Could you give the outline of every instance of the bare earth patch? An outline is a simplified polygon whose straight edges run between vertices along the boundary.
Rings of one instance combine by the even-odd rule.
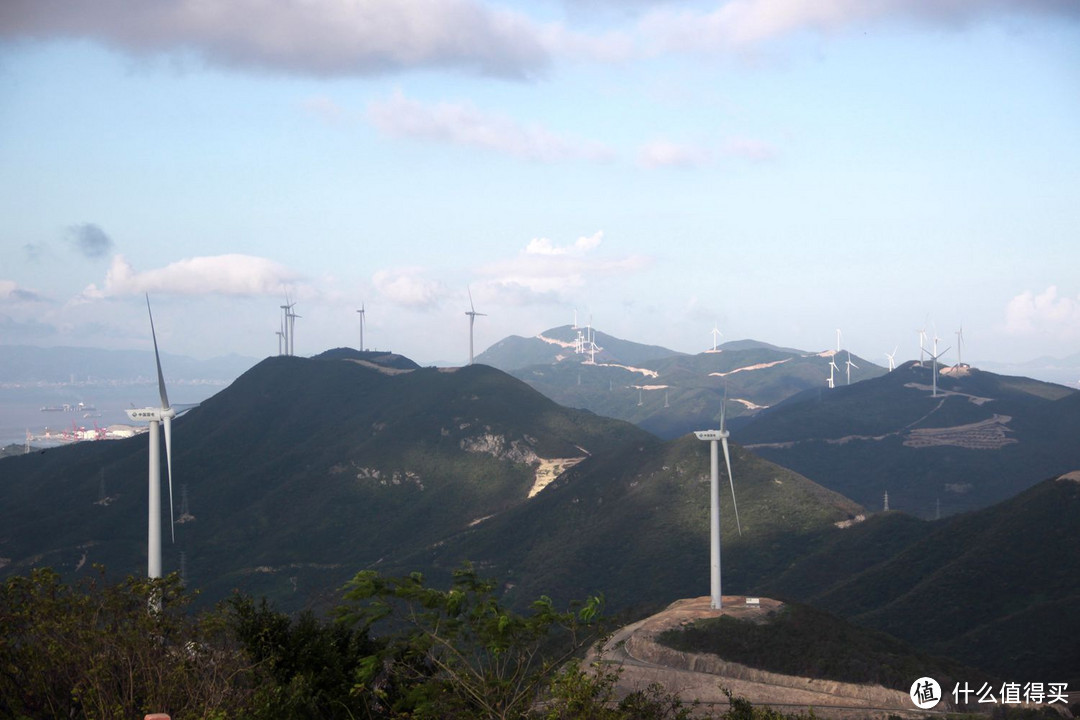
[[[785,359],[767,363],[762,363],[739,368],[726,372],[721,373],[719,372],[709,373],[710,376],[724,377],[736,373],[755,370],[764,369],[788,362],[789,362],[791,358],[785,358]]]
[[[1012,420],[1011,416],[995,414],[986,420],[970,424],[945,428],[919,428],[911,430],[903,442],[905,446],[919,448],[945,446],[955,446],[969,449],[984,450],[993,450],[1018,442],[1015,438],[1006,437],[1006,433],[1013,432],[1006,425]]]
[[[545,488],[561,474],[586,458],[584,457],[568,458],[540,459],[535,474],[535,481],[528,494],[528,498],[532,498]]]

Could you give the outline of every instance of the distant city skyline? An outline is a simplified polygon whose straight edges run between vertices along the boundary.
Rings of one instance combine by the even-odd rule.
[[[147,4],[122,0],[73,6],[59,0],[10,0],[0,13],[0,344],[149,349],[143,293],[151,294],[161,352],[199,357],[277,355],[285,293],[296,302],[294,349],[299,356],[360,343],[361,316],[367,348],[394,350],[423,364],[468,362],[471,287],[477,354],[510,334],[530,335],[577,320],[619,337],[695,354],[713,348],[715,327],[726,341],[748,338],[809,351],[831,350],[840,327],[845,349],[880,365],[919,358],[919,330],[949,349],[941,362],[956,362],[956,333],[963,327],[963,361],[1015,362],[1080,352],[1080,5],[1050,0],[959,0],[947,4],[846,0],[821,5],[783,0],[584,2],[574,0],[251,3],[221,0],[211,13],[194,0]]]

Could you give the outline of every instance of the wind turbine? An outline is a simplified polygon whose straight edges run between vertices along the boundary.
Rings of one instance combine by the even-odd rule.
[[[859,365],[858,367],[851,359],[851,355],[849,350],[847,356],[846,365],[847,385],[850,385],[850,371],[852,367],[858,369]]]
[[[836,351],[837,353],[841,351],[841,331],[840,329],[836,329],[837,339],[837,346]]]
[[[711,505],[710,526],[710,572],[711,609],[722,609],[721,580],[721,552],[719,486],[718,442],[722,442],[726,466],[732,493],[733,502],[739,535],[741,536],[741,523],[739,522],[731,469],[728,440],[730,434],[725,428],[726,395],[721,410],[720,430],[712,430],[694,431],[699,440],[710,442],[711,477],[710,500]]]
[[[917,330],[919,336],[920,358],[920,367],[922,367],[924,363],[924,353],[926,352],[925,343],[927,335],[925,326],[928,319],[928,315],[922,328]]]
[[[835,362],[835,354],[830,359],[830,375],[827,381],[830,389],[833,389],[835,386],[834,373],[839,371],[839,367]]]
[[[962,366],[962,354],[963,332],[962,325],[961,323],[959,330],[955,333],[957,337],[957,343],[958,361],[957,366],[958,368]]]
[[[295,342],[295,319],[302,317],[292,312],[291,308],[295,306],[295,301],[290,306],[287,312],[288,326],[288,344],[289,350],[288,354],[291,356],[295,355],[294,340]]]
[[[364,350],[364,331],[365,313],[364,304],[362,303],[362,308],[356,311],[360,316],[360,351],[363,352]]]
[[[177,415],[169,403],[162,371],[148,296],[147,305],[154,346],[161,406],[126,410],[130,419],[134,421],[147,421],[149,425],[149,467],[148,471],[149,491],[148,514],[148,578],[162,578],[161,543],[160,452],[159,425],[163,424],[166,450],[170,509],[170,531],[174,542],[172,478],[171,473],[171,419]]]
[[[889,366],[888,368],[891,373],[895,368],[895,355],[898,350],[898,346],[896,346],[892,354],[886,353],[886,357],[888,358]]]
[[[283,310],[283,317],[281,325],[284,343],[285,355],[291,355],[290,346],[290,330],[289,317],[293,304],[289,304],[288,292],[285,295],[286,304],[279,307]]]
[[[713,345],[712,352],[718,352],[717,341],[718,336],[722,337],[724,335],[718,329],[717,325],[714,322],[714,327],[711,333],[713,337]]]
[[[470,311],[466,311],[465,313],[469,318],[469,365],[473,364],[474,360],[474,343],[473,336],[475,317],[478,316],[486,316],[486,314],[476,312],[471,295],[471,288],[467,288],[470,301]]]
[[[935,336],[934,341],[934,352],[931,356],[933,363],[932,368],[933,388],[932,397],[937,397],[937,369],[938,359],[951,348],[947,348],[939,353],[937,351],[937,346],[939,338]]]

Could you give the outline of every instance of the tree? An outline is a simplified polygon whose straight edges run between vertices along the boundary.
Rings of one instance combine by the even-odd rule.
[[[451,589],[444,591],[428,587],[418,572],[404,578],[385,578],[372,571],[359,572],[347,585],[337,621],[369,631],[377,626],[387,629],[381,649],[361,662],[354,691],[374,711],[424,718],[521,718],[532,714],[544,688],[575,653],[597,638],[602,597],[595,596],[567,610],[557,612],[550,598],[540,597],[525,614],[518,614],[501,605],[495,597],[493,582],[479,579],[470,565],[454,573]]]
[[[98,576],[67,586],[53,569],[34,570],[30,575],[9,577],[0,588],[0,717],[55,717],[142,718],[147,712],[167,712],[176,717],[188,714],[205,717],[243,706],[252,686],[250,670],[219,614],[193,618],[186,612],[192,596],[185,594],[177,574],[154,580],[130,577],[120,584],[105,584],[101,568]]]
[[[229,624],[250,658],[257,666],[262,680],[253,700],[253,716],[277,720],[292,719],[329,720],[351,718],[366,714],[363,700],[351,693],[362,660],[378,651],[379,645],[370,639],[366,631],[318,620],[311,612],[305,612],[294,618],[273,610],[264,598],[258,603],[248,596],[237,594],[228,601]]]

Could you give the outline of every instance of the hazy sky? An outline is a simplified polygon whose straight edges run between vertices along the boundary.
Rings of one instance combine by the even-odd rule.
[[[752,338],[811,350],[828,349],[842,328],[845,347],[880,364],[899,345],[898,361],[918,356],[919,327],[953,345],[963,323],[966,360],[1012,361],[1080,352],[1080,3],[1070,0],[502,0],[99,0],[4,0],[0,10],[0,343],[148,348],[144,293],[150,293],[163,351],[194,355],[274,355],[285,289],[297,300],[296,354],[359,343],[359,307],[366,307],[366,345],[401,352],[423,363],[467,358],[468,286],[477,306],[477,351],[510,334],[530,335],[577,318],[615,335],[695,353],[711,346],[714,322],[728,339]]]

